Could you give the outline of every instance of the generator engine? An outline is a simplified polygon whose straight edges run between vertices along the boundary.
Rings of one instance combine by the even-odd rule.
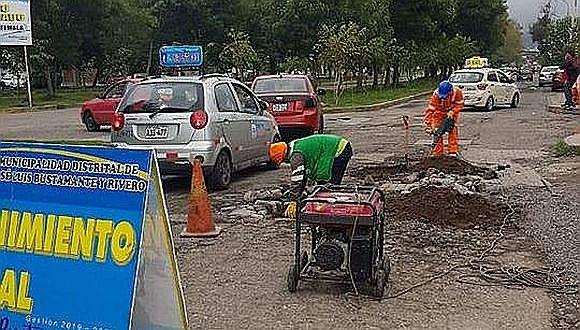
[[[356,281],[363,281],[369,278],[371,274],[371,248],[368,235],[370,234],[367,228],[362,227],[357,230],[353,239],[350,240],[351,230],[344,231],[327,229],[320,229],[320,237],[317,243],[317,247],[314,251],[314,256],[317,266],[324,271],[338,270],[345,271],[349,271],[349,252],[352,254],[350,260],[350,269]],[[350,248],[349,244],[353,245]]]
[[[314,257],[316,261],[316,265],[320,267],[322,271],[339,270],[345,270],[346,268],[348,252],[348,234],[342,231],[332,230],[320,229],[320,237],[317,242],[317,246],[314,252]]]

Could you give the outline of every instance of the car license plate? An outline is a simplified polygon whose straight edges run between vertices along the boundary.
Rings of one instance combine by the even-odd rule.
[[[156,126],[148,126],[145,131],[145,137],[149,139],[163,139],[168,137],[168,127],[166,126],[160,126],[154,125]]]
[[[287,103],[282,103],[284,104],[273,104],[273,111],[275,112],[279,112],[286,111],[287,109]]]

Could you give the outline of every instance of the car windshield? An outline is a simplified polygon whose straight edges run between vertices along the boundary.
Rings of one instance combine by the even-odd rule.
[[[309,91],[307,86],[306,79],[302,78],[263,78],[256,81],[254,88],[254,92],[259,94],[262,93],[276,93],[280,92],[284,93],[293,92],[299,92],[304,93]]]
[[[556,72],[558,69],[558,67],[546,67],[541,70],[542,73],[552,72]]]
[[[475,72],[455,72],[449,79],[449,81],[453,83],[475,83],[479,82],[483,80],[483,73]]]
[[[204,104],[203,95],[203,87],[201,83],[181,82],[165,82],[159,83],[140,84],[131,86],[125,97],[119,107],[119,111],[125,113],[142,113],[165,112],[183,112],[195,110],[202,108]]]

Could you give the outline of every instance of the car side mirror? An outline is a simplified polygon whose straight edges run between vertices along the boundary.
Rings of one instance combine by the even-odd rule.
[[[321,88],[317,90],[317,95],[320,96],[324,96],[326,94],[326,90]]]

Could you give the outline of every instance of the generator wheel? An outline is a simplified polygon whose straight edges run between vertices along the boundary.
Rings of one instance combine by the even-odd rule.
[[[296,292],[298,284],[298,273],[297,268],[294,264],[289,267],[287,278],[287,281],[288,291],[292,293]]]
[[[385,270],[381,269],[380,268],[377,272],[375,281],[374,282],[374,286],[373,290],[372,295],[378,298],[382,298],[384,294],[384,290],[386,283],[386,278],[387,276]]]
[[[389,279],[391,270],[391,266],[389,257],[387,255],[383,255],[382,270],[384,271],[385,275],[385,282],[389,283]]]
[[[309,258],[307,251],[303,251],[303,253],[301,259],[300,269],[303,270],[308,262]]]

